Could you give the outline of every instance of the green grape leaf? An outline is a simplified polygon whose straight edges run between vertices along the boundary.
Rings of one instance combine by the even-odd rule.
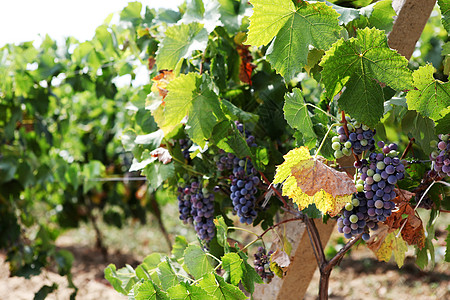
[[[157,272],[157,274],[160,280],[161,285],[164,290],[166,290],[171,287],[177,284],[179,280],[172,267],[170,263],[167,260],[162,262],[158,265]]]
[[[166,293],[161,290],[159,286],[155,285],[152,281],[145,281],[141,284],[137,284],[134,289],[135,297],[136,300],[168,300],[170,299]]]
[[[188,117],[187,125],[188,125],[187,131],[190,137],[195,143],[203,148],[206,142],[211,136],[212,131],[217,122],[225,119],[217,94],[212,89],[210,79],[205,75],[199,75],[195,73],[190,73],[186,75],[181,75],[169,83],[167,87],[168,93],[165,99],[165,103],[163,113],[163,117],[158,117],[158,125],[166,135],[172,131],[187,115]]]
[[[228,227],[224,220],[223,216],[219,216],[215,219],[214,220],[214,224],[216,228],[217,232],[217,241],[219,245],[225,248],[225,253],[229,252],[228,251],[229,245],[227,241],[227,235]]]
[[[135,273],[131,266],[127,265],[127,266],[116,271],[116,265],[111,264],[106,267],[104,271],[106,280],[107,279],[115,290],[125,295],[127,295],[135,283],[138,281]]]
[[[172,248],[172,254],[176,259],[180,259],[182,257],[185,250],[188,246],[188,244],[186,238],[183,236],[178,236],[175,238],[175,242]]]
[[[368,18],[369,24],[380,30],[384,30],[387,32],[392,30],[394,18],[396,14],[392,6],[392,0],[384,0],[375,3],[372,8],[370,15],[366,15]]]
[[[174,176],[175,172],[175,170],[174,163],[164,164],[158,162],[154,162],[145,166],[145,167],[142,172],[147,178],[149,182],[150,186],[156,189],[160,186],[168,179]]]
[[[292,16],[296,11],[294,3],[290,0],[252,0],[250,1],[253,6],[253,13],[250,19],[250,23],[247,41],[246,44],[256,46],[260,46],[267,45],[277,34],[283,26]]]
[[[129,21],[135,24],[141,19],[141,15],[140,14],[142,10],[142,3],[138,2],[129,2],[127,6],[120,12],[120,20],[125,21]]]
[[[436,121],[436,126],[435,128],[436,134],[448,134],[450,131],[450,113],[448,113],[442,118]]]
[[[248,260],[248,256],[243,252],[239,250],[238,253],[241,258],[243,262],[243,266],[244,273],[241,282],[244,287],[249,293],[253,294],[255,286],[255,283],[259,283],[259,284],[263,283],[262,279],[256,271],[254,267],[250,265],[247,261]]]
[[[219,13],[220,11],[220,19],[224,25],[228,33],[234,34],[241,28],[242,20],[242,16],[247,15],[246,11],[250,10],[250,3],[246,0],[217,0],[220,4]]]
[[[168,289],[167,292],[171,300],[211,300],[211,296],[209,296],[207,292],[200,287],[195,285],[188,285],[188,284],[184,282],[179,282],[181,283]]]
[[[248,299],[243,292],[239,290],[239,288],[230,284],[226,283],[222,277],[213,273],[209,273],[202,278],[199,283],[200,287],[206,291],[217,300],[238,300],[243,299],[241,300]]]
[[[357,30],[357,38],[352,38],[348,40],[339,40],[325,54],[320,64],[323,68],[322,79],[326,89],[327,98],[331,99],[345,88],[338,101],[339,107],[360,122],[372,127],[378,123],[384,112],[384,97],[380,82],[386,84],[396,90],[403,90],[412,88],[412,80],[411,71],[407,68],[408,62],[404,57],[388,47],[385,33],[375,28],[370,29]]]
[[[222,263],[224,270],[225,270],[229,273],[231,282],[233,285],[237,286],[242,279],[244,275],[243,262],[240,256],[236,253],[226,253],[222,258]]]
[[[289,82],[307,63],[308,54],[310,45],[314,46],[315,48],[327,50],[337,39],[338,33],[340,29],[338,22],[338,14],[331,8],[323,3],[315,3],[311,4],[303,2],[300,7],[290,13],[288,19],[276,35],[267,52],[267,56],[268,60],[277,71]],[[267,0],[265,2],[272,2]]]
[[[317,139],[317,136],[313,128],[313,124],[307,108],[307,106],[303,99],[303,96],[301,90],[297,88],[294,88],[292,93],[287,93],[285,96],[284,115],[286,120],[291,127],[300,131],[302,134],[304,140]]]
[[[216,146],[222,149],[227,152],[236,154],[237,157],[244,157],[251,156],[252,154],[248,145],[245,140],[232,123],[228,120],[224,120],[219,123],[214,127],[211,140]]]
[[[221,102],[223,109],[224,113],[231,116],[233,120],[234,119],[237,119],[243,122],[252,122],[257,123],[259,116],[255,114],[247,112],[241,109],[230,102],[226,100],[222,100]]]
[[[161,284],[157,275],[153,270],[157,268],[158,265],[161,261],[161,254],[155,253],[152,254],[148,255],[138,267],[136,267],[136,274],[139,279],[143,279],[146,280],[150,278],[157,284]]]
[[[184,262],[189,272],[195,279],[199,279],[209,273],[213,272],[213,268],[207,256],[199,246],[195,245],[191,245],[186,248],[184,255]]]
[[[434,68],[431,64],[419,68],[419,69],[413,72],[413,80],[415,89],[408,92],[406,96],[408,106],[410,110],[415,110],[424,116],[428,117],[433,120],[436,121],[442,118],[450,112],[450,83],[444,83],[433,78]]]
[[[450,2],[449,2],[446,0],[438,0],[438,4],[440,8],[442,17],[442,23],[445,29],[449,34],[450,32]]]
[[[175,69],[181,58],[189,58],[193,50],[198,50],[203,51],[206,49],[208,38],[208,33],[203,27],[203,25],[198,23],[190,23],[188,24],[184,24],[174,25],[168,28],[164,33],[164,37],[159,46],[156,57],[156,63],[159,70],[166,69],[171,70]]]
[[[197,22],[203,24],[208,33],[210,33],[218,26],[223,26],[222,22],[219,20],[221,16],[219,9],[220,3],[216,0],[193,0],[188,2],[185,13],[180,21],[182,23],[188,24],[190,23]]]

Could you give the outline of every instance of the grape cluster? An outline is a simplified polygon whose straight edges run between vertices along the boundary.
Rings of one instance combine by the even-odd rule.
[[[347,128],[349,135],[347,136],[345,131],[344,126],[339,126],[337,130],[338,136],[334,136],[332,139],[332,147],[334,151],[335,149],[334,155],[336,159],[338,159],[344,156],[350,156],[352,152],[352,148],[355,154],[358,155],[367,150],[372,151],[375,149],[375,140],[372,138],[375,134],[375,130],[371,130],[368,126],[361,124],[355,120],[348,118]]]
[[[194,227],[199,237],[206,242],[210,241],[215,236],[215,227],[213,222],[214,216],[214,194],[208,192],[207,188],[201,188],[199,182],[195,181],[190,184],[178,188],[178,200],[180,219],[185,223],[194,223]]]
[[[257,186],[261,180],[256,176],[257,172],[249,160],[241,160],[236,158],[234,160],[233,173],[230,177],[231,181],[231,186],[230,188],[231,192],[230,197],[232,201],[234,211],[240,218],[241,223],[251,224],[257,215],[256,207],[256,200]]]
[[[391,210],[395,208],[395,203],[391,201],[397,196],[394,190],[397,180],[403,180],[405,168],[398,157],[397,146],[396,144],[385,145],[381,140],[377,145],[382,149],[382,153],[371,153],[368,158],[355,163],[355,166],[359,168],[361,179],[365,183],[359,182],[356,187],[358,191],[364,191],[368,208],[367,213],[371,220],[380,222],[384,222],[391,214]]]
[[[256,271],[261,277],[264,281],[265,283],[269,283],[272,279],[274,277],[274,273],[270,270],[269,265],[270,267],[270,257],[273,253],[273,251],[269,251],[266,255],[266,251],[264,247],[259,247],[257,253],[254,254],[254,266]]]
[[[357,194],[354,195],[351,203],[347,203],[345,207],[341,212],[341,216],[338,220],[338,231],[348,238],[364,232],[362,238],[367,241],[370,237],[369,230],[377,230],[377,223],[386,221],[387,217],[391,216],[392,212],[396,204],[392,201],[396,196],[394,189],[398,180],[403,180],[405,168],[399,158],[397,150],[398,146],[395,144],[386,145],[382,140],[377,144],[383,152],[379,153],[373,152],[369,154],[368,158],[355,162],[355,166],[359,170],[360,178],[356,183]]]
[[[450,176],[450,135],[444,134],[438,134],[439,142],[432,141],[431,147],[437,147],[437,150],[433,151],[430,155],[430,157],[433,162],[433,171],[437,172],[437,176],[441,177]]]
[[[257,215],[256,206],[256,195],[258,191],[257,187],[260,181],[257,176],[258,172],[253,166],[250,160],[238,158],[238,157],[231,153],[226,153],[222,150],[220,150],[219,155],[213,158],[219,171],[228,171],[232,174],[229,177],[231,185],[230,186],[230,196],[233,206],[233,212],[239,216],[241,223],[251,224]],[[244,125],[236,120],[235,124],[240,133],[244,136],[249,147],[256,147],[255,138],[249,131],[244,129]]]
[[[190,154],[189,150],[193,143],[190,139],[186,138],[187,139],[179,139],[178,141],[183,155],[185,159],[189,160],[190,158]]]
[[[347,203],[341,213],[341,217],[339,217],[337,221],[338,229],[339,233],[344,233],[345,238],[350,238],[356,235],[364,232],[362,238],[366,241],[371,237],[368,233],[369,229],[376,230],[378,227],[377,222],[369,217],[367,213],[368,211],[367,200],[363,192],[360,192],[353,195],[352,203]]]

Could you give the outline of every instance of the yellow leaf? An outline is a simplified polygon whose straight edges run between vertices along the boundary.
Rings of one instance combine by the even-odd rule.
[[[408,249],[406,243],[401,236],[396,237],[396,232],[390,232],[386,237],[380,247],[375,253],[379,261],[384,261],[389,262],[393,252],[396,263],[400,269],[403,266],[405,258],[405,254]]]
[[[289,197],[298,205],[301,210],[314,203],[319,210],[324,213],[329,213],[332,217],[339,213],[346,203],[351,201],[352,194],[356,192],[356,188],[354,182],[346,173],[337,171],[329,167],[321,161],[323,157],[312,158],[307,147],[301,147],[292,150],[284,156],[285,161],[281,165],[277,166],[277,171],[273,183],[280,183],[284,181],[283,188],[283,194]]]

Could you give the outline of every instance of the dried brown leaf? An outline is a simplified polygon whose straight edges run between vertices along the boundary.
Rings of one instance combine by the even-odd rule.
[[[309,196],[313,196],[322,189],[334,197],[341,196],[345,196],[356,192],[356,188],[353,179],[348,176],[345,172],[340,172],[328,166],[318,159],[312,159],[313,163],[312,167],[306,167],[302,164],[292,167],[292,174],[297,180],[299,188]]]
[[[277,249],[271,256],[271,261],[276,263],[279,267],[284,268],[288,267],[289,266],[291,262],[289,257],[287,253],[279,249]]]
[[[173,70],[160,70],[158,75],[153,78],[152,77],[153,84],[151,89],[154,93],[158,92],[160,96],[164,97],[163,98],[163,99],[167,96],[168,90],[166,89],[169,82],[175,79],[175,74],[171,71]]]

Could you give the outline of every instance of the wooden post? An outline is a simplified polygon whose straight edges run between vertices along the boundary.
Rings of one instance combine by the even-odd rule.
[[[286,223],[282,231],[286,230],[286,236],[288,240],[292,245],[291,258],[291,263],[283,280],[275,276],[270,284],[262,284],[257,286],[253,295],[254,299],[259,299],[263,300],[270,299],[276,300],[297,299],[303,299],[310,282],[317,267],[317,263],[306,228],[305,224],[300,221],[294,222]],[[336,222],[335,220],[329,220],[327,224],[323,224],[321,219],[316,221],[316,225],[321,239],[322,245],[326,245],[332,232],[333,232]],[[285,218],[291,218],[291,216],[285,216]]]
[[[398,16],[395,22],[392,30],[388,37],[388,43],[391,48],[395,49],[409,60],[414,51],[416,43],[419,39],[425,25],[434,7],[436,0],[393,0],[393,7],[396,8]]]

